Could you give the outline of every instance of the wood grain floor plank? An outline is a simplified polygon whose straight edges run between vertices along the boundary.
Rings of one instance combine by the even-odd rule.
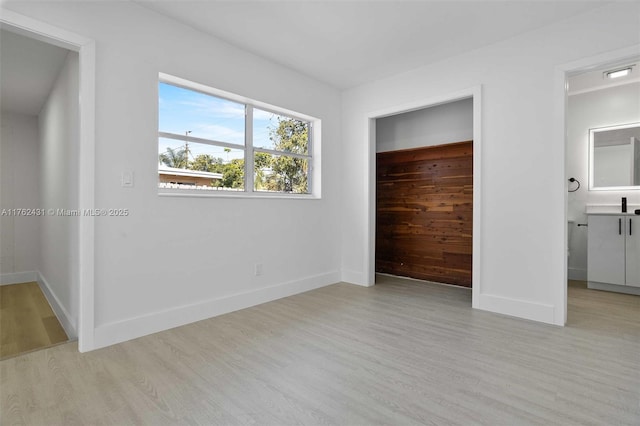
[[[0,286],[0,359],[21,353],[61,343],[68,340],[67,336],[36,281],[10,285]]]
[[[271,425],[478,424],[540,425],[545,424],[580,425],[640,425],[640,297],[600,292],[573,283],[569,288],[569,326],[557,327],[470,309],[471,293],[468,289],[379,276],[375,288],[338,284],[80,355],[73,342],[0,362],[0,424],[90,424],[107,425],[138,424]]]

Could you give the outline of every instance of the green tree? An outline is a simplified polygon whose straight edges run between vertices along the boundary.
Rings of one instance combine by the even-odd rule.
[[[208,154],[201,154],[193,158],[195,159],[189,163],[189,168],[194,170],[217,173],[222,173],[224,169],[223,159],[214,157]]]
[[[284,155],[273,156],[270,164],[272,172],[267,178],[266,187],[271,190],[285,192],[304,193],[308,192],[308,163],[307,159]],[[308,154],[308,123],[290,118],[278,118],[278,127],[270,130],[270,138],[274,143],[274,149],[280,151],[301,154]]]
[[[159,155],[159,161],[168,167],[185,169],[189,167],[188,161],[187,154],[184,148],[178,148],[174,149],[169,147],[168,146],[166,152]]]
[[[244,159],[233,159],[228,163],[223,165],[223,171],[222,169],[223,176],[221,180],[217,184],[218,187],[233,188],[242,188],[244,185]]]
[[[254,158],[254,166],[255,174],[254,181],[255,179],[254,185],[256,190],[264,189],[268,189],[266,184],[267,184],[266,178],[265,171],[270,169],[271,167],[273,157],[271,154],[262,152],[256,152]]]

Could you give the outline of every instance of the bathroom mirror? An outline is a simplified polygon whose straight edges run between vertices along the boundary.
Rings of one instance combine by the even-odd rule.
[[[640,122],[620,125],[590,129],[589,134],[589,158],[590,162],[589,173],[589,190],[623,190],[640,189]]]

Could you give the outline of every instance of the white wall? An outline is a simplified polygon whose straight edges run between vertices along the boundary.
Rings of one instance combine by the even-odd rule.
[[[580,190],[568,194],[568,218],[575,221],[570,244],[569,279],[587,280],[587,228],[576,226],[580,223],[587,223],[586,204],[607,204],[620,205],[622,196],[628,197],[629,212],[634,204],[640,208],[640,191],[589,191],[588,185],[589,179],[588,169],[589,163],[589,129],[640,121],[640,82],[619,86],[569,96],[567,106],[567,123],[566,174],[567,178],[574,177],[581,182]]]
[[[38,124],[37,117],[3,111],[1,116],[0,163],[0,209],[39,209],[39,184],[40,172],[37,166],[39,159]],[[37,271],[40,258],[39,237],[39,226],[40,218],[36,216],[15,216],[9,214],[0,216],[0,248],[0,273],[2,277],[1,283],[16,283],[9,275]],[[17,283],[23,280],[16,275]]]
[[[436,106],[382,118],[376,120],[376,151],[381,152],[432,146],[456,142],[468,141],[473,139],[473,100],[469,98]]]
[[[563,290],[565,273],[565,205],[564,140],[554,129],[556,116],[557,82],[554,76],[560,66],[576,60],[640,43],[639,4],[619,3],[603,7],[550,26],[428,66],[346,91],[343,97],[343,151],[345,168],[343,178],[343,277],[360,284],[368,285],[369,241],[373,237],[367,224],[370,212],[369,151],[366,118],[370,113],[399,105],[414,104],[420,100],[446,96],[482,84],[482,110],[481,261],[478,304],[480,308],[556,324],[564,324]]]
[[[41,218],[41,259],[39,270],[42,282],[53,296],[62,310],[61,322],[73,328],[65,327],[68,332],[77,329],[79,307],[78,224],[77,217],[59,214],[58,210],[76,210],[78,206],[78,179],[79,175],[78,158],[80,146],[79,135],[79,62],[77,53],[70,51],[48,98],[39,115],[40,143],[40,206],[51,212]]]
[[[340,93],[335,89],[256,56],[245,52],[130,2],[59,2],[55,3],[7,2],[3,7],[96,40],[96,134],[95,199],[97,208],[129,208],[129,217],[98,217],[95,221],[95,344],[102,346],[340,280],[341,255],[340,228],[341,147],[340,140]],[[159,197],[157,187],[157,84],[160,71],[322,119],[322,200],[311,200]],[[122,188],[120,184],[121,171],[134,171],[134,188]],[[254,263],[263,263],[263,276],[254,276]]]

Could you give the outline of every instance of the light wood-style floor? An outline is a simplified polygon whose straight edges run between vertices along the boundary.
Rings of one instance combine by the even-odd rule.
[[[52,310],[40,288],[36,282],[0,286],[0,359],[67,341],[68,337]]]
[[[557,327],[470,309],[471,293],[468,289],[419,283],[382,276],[374,288],[338,284],[84,354],[77,353],[76,344],[65,344],[0,362],[0,410],[2,424],[118,424],[285,425],[289,424],[388,425],[434,424],[543,425],[640,425],[640,297],[598,292],[571,285],[568,327]]]

